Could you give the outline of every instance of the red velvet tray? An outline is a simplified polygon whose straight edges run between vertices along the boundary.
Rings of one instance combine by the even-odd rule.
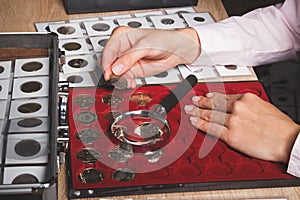
[[[191,98],[195,95],[204,95],[208,92],[220,92],[230,94],[252,92],[268,102],[267,97],[262,86],[259,82],[240,82],[238,83],[225,83],[197,84],[192,91],[191,91],[168,113],[167,118],[171,128],[169,140],[161,149],[163,153],[159,160],[155,162],[149,162],[142,152],[137,151],[134,155],[121,163],[108,156],[114,147],[119,144],[110,131],[110,126],[112,122],[107,117],[107,113],[111,111],[125,112],[129,110],[144,109],[160,102],[174,87],[174,85],[163,86],[159,85],[147,86],[140,87],[133,90],[115,91],[102,88],[71,88],[69,92],[68,113],[69,118],[71,181],[72,188],[77,190],[84,189],[93,189],[98,188],[111,189],[132,186],[166,185],[192,183],[211,183],[222,182],[253,181],[283,179],[291,179],[292,177],[286,173],[286,166],[279,163],[268,162],[252,158],[233,150],[221,141],[202,132],[195,129],[190,123],[187,115],[183,111],[184,105],[192,104]],[[78,159],[77,152],[86,147],[93,148],[101,154],[96,162],[92,163],[85,163]],[[100,135],[92,142],[88,144],[84,144],[77,135],[79,131],[88,128],[92,128],[99,131]],[[140,106],[130,100],[131,94],[141,92],[151,95],[152,99],[148,104]],[[76,116],[83,111],[89,111],[97,114],[97,119],[88,124],[82,124]],[[116,106],[110,106],[106,103],[102,101],[103,97],[110,94],[114,96],[120,97],[124,100]],[[89,105],[80,106],[76,98],[81,95],[87,95],[95,98],[95,102],[91,101]],[[130,172],[127,178],[115,179],[115,174],[117,169],[128,169]],[[101,174],[101,177],[87,180],[81,177],[85,169],[93,169],[92,171],[88,171],[84,174],[93,176]],[[202,153],[199,157],[199,151],[202,146]]]

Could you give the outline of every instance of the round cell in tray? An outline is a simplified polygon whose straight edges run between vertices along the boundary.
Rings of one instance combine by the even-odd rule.
[[[83,108],[87,108],[91,106],[90,105],[94,104],[96,101],[95,97],[89,96],[91,95],[87,95],[81,94],[83,95],[79,95],[74,98],[74,102],[79,105],[79,106]]]
[[[173,172],[175,176],[183,177],[187,178],[191,178],[199,175],[201,172],[196,166],[189,164],[181,164],[183,165],[178,165],[175,167],[174,168]]]
[[[80,123],[85,125],[90,124],[98,119],[98,118],[97,114],[89,111],[81,111],[81,112],[75,115],[74,118],[76,121],[80,122]]]
[[[228,165],[224,163],[218,162],[213,162],[211,166],[207,168],[207,171],[210,175],[220,177],[224,177],[229,175],[233,173],[233,172],[232,168]]]
[[[84,25],[86,29],[89,36],[96,36],[105,35],[109,35],[111,34],[113,29],[117,26],[114,22],[113,20],[97,20],[99,21],[94,21],[84,22]]]
[[[62,66],[63,72],[66,74],[68,74],[76,72],[88,72],[97,70],[97,67],[95,62],[92,56],[90,55],[79,55],[77,56],[67,56],[66,59],[66,64]]]
[[[0,64],[0,79],[6,79],[10,78],[11,68],[11,63],[13,62],[9,61],[1,61]]]
[[[64,50],[65,54],[67,55],[84,54],[88,54],[89,52],[89,50],[85,39],[74,39],[72,40],[60,40],[59,44],[60,48],[60,49]]]
[[[41,97],[45,97],[49,96],[49,77],[40,77],[36,80],[33,80],[32,77],[25,77],[21,78],[15,78],[14,81],[14,88],[12,93],[12,97],[13,99],[24,98]]]
[[[48,98],[38,98],[34,99],[17,99],[12,101],[11,104],[10,114],[9,119],[25,118],[36,117],[47,117],[48,115],[48,107],[49,103],[48,102]]]
[[[253,161],[244,161],[246,162],[242,162],[237,166],[236,171],[241,172],[245,174],[247,174],[251,176],[252,175],[256,175],[264,172],[264,170],[257,162]]]
[[[105,174],[101,171],[97,169],[93,168],[87,168],[85,169],[79,173],[78,178],[78,179],[83,183],[91,184],[100,182],[105,179]]]
[[[88,129],[83,129],[77,132],[76,136],[75,137],[80,140],[83,142],[81,143],[87,144],[91,144],[96,140],[100,138],[100,132],[98,130],[90,128],[86,128]]]
[[[21,184],[40,183],[46,181],[47,167],[43,166],[21,166],[19,167],[4,167],[3,180],[3,184]]]
[[[34,76],[38,76],[49,75],[49,58],[32,58],[28,59],[17,59],[15,65],[15,69],[14,76],[17,77]]]
[[[6,155],[5,162],[7,164],[23,164],[46,163],[48,162],[49,144],[49,134],[43,133],[31,134],[27,134],[21,133],[23,134],[12,134],[8,135]]]
[[[125,168],[121,168],[116,170],[111,174],[111,178],[114,180],[121,182],[129,182],[133,180],[136,176],[134,172],[132,170]]]
[[[117,106],[125,100],[121,97],[116,95],[108,94],[106,95],[100,100],[104,103],[110,106],[115,107]]]
[[[33,118],[16,119],[10,120],[9,127],[9,131],[10,133],[15,132],[13,133],[24,132],[45,132],[49,131],[49,119],[47,118],[39,118],[31,117]]]
[[[115,119],[117,117],[122,114],[121,113],[120,111],[110,111],[106,113],[103,115],[103,118],[108,121],[113,122]]]
[[[152,101],[152,96],[149,94],[141,92],[137,92],[137,93],[132,94],[130,98],[130,102],[131,101],[135,103],[139,106],[145,106]]]
[[[80,23],[65,23],[63,24],[50,24],[49,27],[50,31],[55,33],[57,34],[59,39],[77,38],[82,38],[83,36],[83,32],[82,34],[81,28],[79,24]]]
[[[84,163],[88,164],[92,164],[96,162],[96,161],[102,157],[102,154],[97,150],[93,148],[83,148],[76,152],[76,158],[83,162]]]
[[[8,98],[10,91],[9,92],[10,86],[10,80],[8,79],[3,79],[5,80],[0,80],[0,99],[8,99]]]

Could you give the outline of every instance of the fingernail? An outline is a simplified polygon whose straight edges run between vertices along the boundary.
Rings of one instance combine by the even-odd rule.
[[[196,103],[198,103],[198,101],[199,101],[201,97],[199,96],[194,96],[193,98],[192,96],[192,101]]]
[[[198,121],[198,118],[194,117],[190,117],[190,120],[193,125],[197,125]]]
[[[124,65],[122,64],[117,64],[113,66],[112,69],[113,73],[117,75],[118,75],[123,71],[124,67]]]
[[[188,112],[192,111],[193,107],[194,106],[188,105],[187,104],[184,108],[185,111]]]
[[[207,92],[206,97],[210,98],[214,96],[214,93],[208,93]]]

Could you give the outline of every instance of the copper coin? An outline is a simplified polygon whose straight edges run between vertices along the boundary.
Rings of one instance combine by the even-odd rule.
[[[76,135],[76,138],[80,140],[85,144],[91,144],[100,137],[100,132],[97,130],[89,128],[85,129],[83,129],[79,131]]]
[[[18,108],[18,111],[22,113],[31,113],[36,112],[41,109],[42,106],[40,104],[36,103],[27,103],[22,105],[21,104]]]
[[[104,173],[99,170],[98,170],[94,168],[88,168],[86,169],[85,169],[81,172],[80,173],[78,176],[79,180],[84,183],[96,183],[101,181],[104,180],[105,176]]]
[[[65,35],[69,35],[75,33],[76,30],[74,30],[76,29],[70,26],[61,26],[63,27],[59,27],[57,30],[58,33]]]
[[[96,120],[97,119],[97,115],[95,113],[88,111],[83,111],[79,113],[73,118],[77,121],[78,121],[83,124],[89,124]]]
[[[76,153],[76,157],[83,162],[89,164],[95,163],[96,161],[102,157],[102,154],[98,151],[92,148],[86,148],[82,149]]]
[[[81,107],[89,107],[90,105],[95,103],[96,99],[94,97],[87,95],[78,95],[80,96],[76,96],[74,99],[74,102],[80,106]]]
[[[152,97],[148,94],[142,93],[135,93],[131,95],[130,100],[130,101],[134,102],[139,106],[145,106],[150,102],[152,101]]]
[[[43,86],[42,83],[41,83],[37,81],[28,81],[30,82],[26,82],[21,85],[21,91],[27,93],[31,93],[39,91]]]
[[[43,64],[39,62],[34,61],[32,62],[28,62],[22,65],[21,69],[24,71],[29,72],[34,72],[40,70],[43,66]]]
[[[235,65],[225,65],[225,68],[231,70],[236,70],[237,68],[237,66]]]

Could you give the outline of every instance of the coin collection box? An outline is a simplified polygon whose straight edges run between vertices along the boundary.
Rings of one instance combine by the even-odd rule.
[[[69,110],[70,158],[71,189],[69,195],[73,198],[82,197],[103,196],[133,194],[155,192],[184,191],[238,188],[261,187],[295,184],[299,181],[286,173],[286,165],[254,159],[232,149],[219,140],[195,129],[189,122],[188,115],[184,113],[183,106],[192,103],[191,98],[195,95],[204,95],[209,92],[219,92],[229,94],[244,93],[249,92],[259,96],[264,100],[269,101],[260,82],[238,82],[236,83],[219,83],[197,84],[169,113],[166,117],[170,125],[171,132],[165,144],[159,148],[149,147],[142,147],[121,142],[112,133],[110,127],[115,118],[123,113],[131,110],[148,109],[157,104],[167,95],[171,92],[175,85],[162,85],[142,86],[132,90],[119,91],[102,88],[74,88],[70,89],[68,106]]]

